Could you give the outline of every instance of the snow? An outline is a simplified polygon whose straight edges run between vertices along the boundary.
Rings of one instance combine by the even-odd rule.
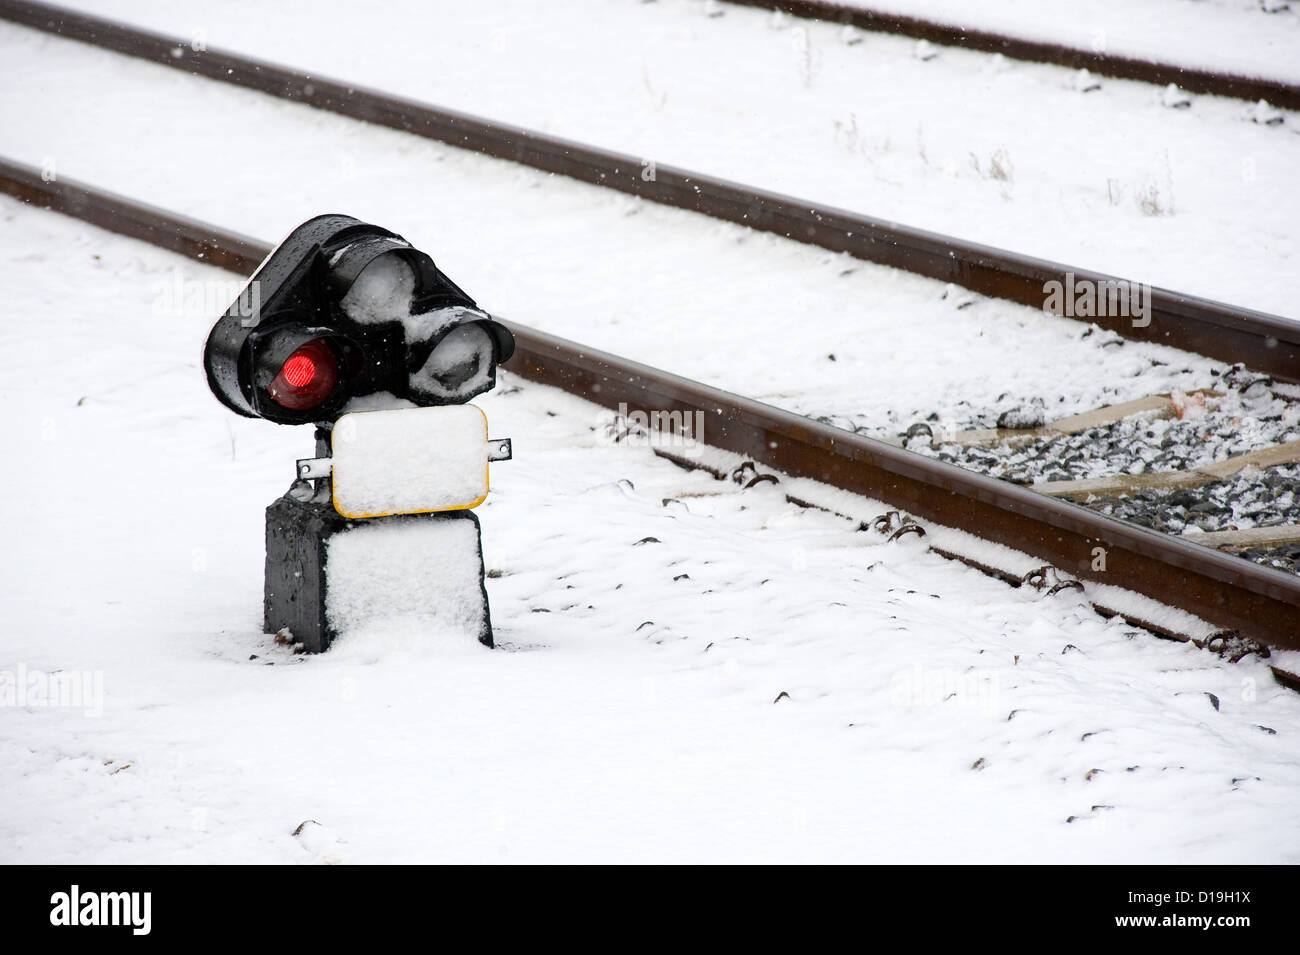
[[[1190,96],[1174,83],[1169,83],[1161,94],[1161,103],[1168,108],[1177,109],[1191,108],[1192,100]]]
[[[409,317],[415,284],[415,275],[409,263],[396,253],[389,252],[376,257],[358,276],[340,302],[342,309],[353,320],[361,324],[379,324],[395,321],[405,321]]]
[[[360,524],[332,535],[326,542],[327,566],[326,620],[340,634],[330,652],[338,651],[343,659],[368,662],[408,654],[435,656],[476,647],[483,606],[482,573],[478,529],[473,520],[458,514],[423,518],[409,517]]]
[[[1048,598],[934,556],[913,536],[890,543],[835,515],[788,504],[786,484],[742,488],[605,438],[612,412],[509,376],[481,401],[495,432],[514,436],[517,454],[479,510],[498,651],[404,627],[356,631],[324,656],[300,657],[261,633],[263,508],[283,491],[312,433],[232,416],[207,393],[198,356],[212,317],[152,309],[160,281],[229,282],[229,275],[5,198],[0,200],[0,278],[10,292],[0,331],[0,389],[11,419],[4,483],[0,671],[101,673],[102,715],[71,706],[0,705],[0,861],[56,863],[663,862],[701,861],[1202,862],[1297,863],[1300,696],[1278,686],[1254,656],[1235,664],[1098,617],[1070,590]],[[845,513],[878,513],[884,506],[840,494]]]
[[[1261,99],[1255,105],[1250,114],[1252,122],[1262,125],[1274,126],[1281,125],[1285,120],[1286,114],[1270,105],[1266,100]]]
[[[276,237],[319,212],[323,195],[331,207],[397,231],[422,250],[489,312],[770,403],[879,435],[894,435],[931,415],[955,422],[1040,399],[1053,418],[1152,394],[1212,388],[1217,363],[1157,346],[1129,343],[1070,320],[970,294],[954,295],[944,284],[418,139],[18,29],[0,27],[0,40],[18,81],[0,89],[0,104],[13,121],[0,127],[0,152],[33,161],[50,152],[62,173],[255,236]],[[1269,218],[1285,212],[1296,228],[1292,199],[1270,193],[1267,211],[1247,203],[1186,263],[1200,278],[1212,273],[1215,254],[1232,255],[1234,266],[1219,277],[1250,284],[1250,295],[1291,302],[1290,285],[1244,249],[1259,250]],[[121,102],[149,101],[151,113],[112,105],[88,112],[78,105],[82,87],[107,75]],[[257,162],[228,162],[229,144],[246,139],[249,115],[258,117]],[[932,194],[925,179],[908,186],[919,203]],[[24,76],[46,76],[39,93],[23,87]],[[1096,232],[1097,242],[1114,247],[1120,236]],[[1242,122],[1240,136],[1262,135],[1261,129]],[[1251,241],[1233,235],[1240,227],[1251,230]]]
[[[1180,609],[1163,605],[1143,595],[1107,584],[1090,584],[1088,590],[1089,598],[1096,604],[1125,615],[1132,619],[1148,623],[1194,640],[1205,640],[1220,629]]]
[[[474,405],[457,405],[429,408],[385,410],[343,415],[334,425],[331,442],[334,502],[341,515],[360,517],[445,510],[477,504],[488,492],[487,423],[482,411]]]
[[[350,398],[343,409],[343,413],[366,412],[396,410],[403,408],[414,408],[419,407],[407,399],[398,398],[390,392],[383,391]]]
[[[1272,78],[1292,83],[1300,82],[1300,63],[1295,54],[1300,45],[1300,16],[1271,0],[1085,0],[981,0],[977,5],[965,0],[835,0],[844,5],[898,14],[1009,36],[1056,43],[1082,50],[1242,75]],[[1263,1],[1285,8],[1276,15],[1263,12]]]
[[[478,310],[456,306],[452,306],[406,316],[402,319],[406,343],[422,343],[442,334],[449,328],[455,325],[489,318],[486,314]]]
[[[1099,91],[1079,93],[1073,71],[945,47],[929,62],[915,58],[910,38],[868,33],[846,46],[838,26],[791,19],[773,30],[767,12],[724,6],[721,18],[703,17],[698,0],[571,0],[474,3],[397,0],[378,18],[367,7],[334,1],[313,5],[313,16],[243,0],[218,5],[156,0],[96,0],[94,11],[326,76],[817,202],[1192,294],[1298,317],[1288,277],[1297,271],[1300,195],[1291,185],[1300,162],[1300,119],[1290,112],[1278,127],[1252,123],[1252,103],[1198,95],[1190,109],[1165,109],[1160,86],[1102,78]],[[323,195],[385,203],[393,221],[423,217],[430,235],[484,231],[496,262],[572,283],[573,234],[514,213],[532,201],[492,202],[475,189],[458,202],[446,195],[458,158],[310,113],[290,125],[311,149],[285,145],[276,127],[291,114],[259,97],[235,99],[217,93],[208,81],[187,88],[148,69],[5,26],[0,31],[9,77],[0,98],[9,122],[0,133],[0,151],[40,165],[47,157],[68,174],[121,186],[211,220],[274,238],[296,214],[252,222],[248,204],[319,212]],[[1090,47],[1097,30],[1116,53],[1139,34],[1169,54],[1188,43],[1244,69],[1300,76],[1300,17],[1183,0],[1056,0],[1015,5],[1014,18]],[[717,256],[682,262],[629,225],[588,219],[616,248],[583,253],[592,272],[630,245],[642,263],[640,283],[711,284]],[[505,174],[521,187],[578,199],[554,177]],[[962,15],[996,27],[1009,0]],[[91,85],[108,89],[91,116],[75,97]],[[249,142],[250,160],[230,162],[232,145]],[[332,205],[357,215],[367,208],[351,201]],[[243,120],[226,121],[236,102]],[[523,248],[503,247],[506,232]],[[247,116],[258,117],[251,143]],[[369,197],[401,193],[401,202]]]
[[[453,400],[461,396],[478,394],[491,386],[492,377],[493,341],[483,325],[472,321],[448,331],[438,342],[423,365],[409,376],[409,384],[413,394],[434,399]],[[408,331],[408,342],[413,341]]]

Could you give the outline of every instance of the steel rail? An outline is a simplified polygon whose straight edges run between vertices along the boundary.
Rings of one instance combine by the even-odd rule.
[[[1044,309],[1048,282],[1093,282],[1099,290],[1114,282],[1133,284],[1117,277],[1030,257],[658,164],[651,178],[644,160],[409,100],[211,48],[195,51],[188,42],[29,0],[0,0],[0,18],[148,61],[521,164],[677,208],[689,210],[970,289],[981,294]],[[1284,381],[1300,381],[1300,321],[1152,287],[1146,326],[1120,315],[1082,318],[1130,339],[1152,341],[1232,363],[1239,362]]]
[[[1278,649],[1300,649],[1300,577],[1099,515],[1095,512],[969,471],[509,321],[518,345],[509,370],[529,380],[557,387],[610,409],[624,403],[631,407],[703,414],[705,442],[792,476],[804,476],[881,501],[925,520],[960,528],[1041,559],[1078,578],[1130,589]],[[248,276],[272,249],[266,243],[62,178],[47,182],[36,168],[0,159],[0,190],[27,202]],[[1098,547],[1106,551],[1105,572],[1092,571]]]
[[[784,12],[800,18],[854,26],[867,31],[895,34],[981,52],[998,53],[1013,59],[1052,64],[1122,79],[1130,79],[1163,86],[1172,83],[1188,91],[1253,101],[1265,99],[1272,105],[1294,110],[1300,109],[1300,86],[1275,79],[1248,75],[1219,73],[1204,69],[1098,51],[964,27],[959,24],[825,0],[725,0],[730,4]]]

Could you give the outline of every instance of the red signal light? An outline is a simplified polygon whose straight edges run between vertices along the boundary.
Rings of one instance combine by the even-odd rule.
[[[311,382],[316,374],[316,366],[314,360],[306,354],[294,354],[286,363],[281,371],[285,379],[292,388],[302,388]]]
[[[286,360],[267,390],[271,398],[278,404],[288,409],[298,411],[307,410],[321,404],[329,398],[333,392],[338,379],[338,359],[324,339],[317,338],[309,341],[298,347]]]

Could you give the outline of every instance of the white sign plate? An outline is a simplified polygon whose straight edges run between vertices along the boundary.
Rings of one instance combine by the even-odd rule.
[[[489,449],[486,415],[475,405],[448,406],[351,413],[338,418],[331,433],[333,502],[338,513],[349,519],[473,508],[487,497]]]

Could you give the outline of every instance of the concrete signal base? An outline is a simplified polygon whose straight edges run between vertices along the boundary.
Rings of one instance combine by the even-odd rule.
[[[493,643],[478,519],[471,510],[351,520],[341,517],[329,502],[301,501],[286,494],[267,508],[264,613],[265,633],[287,632],[308,652],[324,652],[339,635],[360,627],[382,626],[385,619],[416,621],[422,629],[460,632],[491,648]]]

